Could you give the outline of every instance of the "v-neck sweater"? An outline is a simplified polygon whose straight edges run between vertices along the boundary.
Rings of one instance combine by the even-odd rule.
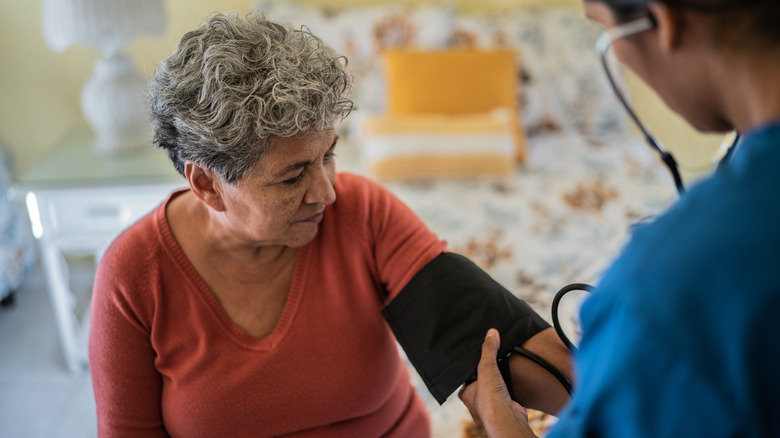
[[[99,436],[262,437],[270,436],[323,437],[429,437],[430,427],[424,404],[415,392],[393,336],[380,312],[422,267],[445,250],[445,243],[436,237],[407,206],[383,187],[357,175],[338,174],[335,185],[338,200],[327,208],[315,239],[300,248],[290,292],[280,318],[271,334],[261,339],[253,338],[234,323],[177,244],[166,219],[166,204],[182,192],[175,192],[164,203],[116,238],[100,261],[94,287],[89,348],[89,360],[97,406]]]

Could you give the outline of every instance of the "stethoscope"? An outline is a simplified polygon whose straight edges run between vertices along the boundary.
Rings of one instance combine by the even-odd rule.
[[[647,144],[658,154],[660,159],[667,168],[673,179],[677,192],[681,197],[685,192],[685,186],[682,179],[678,164],[671,152],[666,149],[650,132],[644,123],[643,123],[619,86],[609,66],[608,52],[613,43],[617,40],[649,30],[657,26],[655,21],[650,15],[612,28],[604,32],[597,41],[596,46],[600,56],[601,63],[611,88],[630,118],[642,134]],[[574,283],[561,288],[556,294],[552,303],[552,316],[554,328],[565,345],[572,351],[577,351],[575,347],[565,334],[561,326],[558,314],[559,305],[564,295],[577,290],[589,292],[593,292],[594,286],[583,283]],[[718,169],[725,165],[731,158],[740,140],[740,135],[734,131],[722,142],[720,147],[712,157],[707,165],[717,164]]]
[[[555,294],[551,306],[551,312],[553,327],[560,339],[571,352],[576,352],[578,349],[566,334],[560,320],[559,310],[562,299],[571,292],[580,291],[592,293],[596,290],[595,286],[585,283],[572,283],[563,287]],[[679,168],[672,154],[660,147],[651,134],[645,129],[641,128],[646,137],[649,145],[657,151],[672,175],[679,195],[684,194],[685,188],[679,173]],[[512,351],[537,363],[553,375],[571,396],[572,390],[572,384],[562,373],[546,360],[520,347],[515,347]],[[717,162],[718,170],[727,163],[733,154],[740,139],[739,135],[734,133],[731,138],[726,140],[713,158],[713,162]]]
[[[554,296],[551,307],[552,325],[557,334],[566,347],[573,353],[578,349],[566,334],[561,323],[559,312],[562,299],[571,292],[580,291],[592,293],[596,290],[595,286],[585,283],[571,283],[560,289]],[[663,162],[667,167],[673,178],[679,195],[684,194],[685,188],[680,175],[679,168],[672,154],[664,149],[659,144],[634,114],[634,118],[645,136],[649,145],[658,152]],[[513,348],[513,352],[529,359],[546,369],[560,382],[570,396],[572,392],[573,386],[561,371],[543,358],[519,346]],[[723,143],[717,153],[712,157],[712,161],[717,164],[718,170],[730,160],[740,139],[739,135],[735,133]]]
[[[641,120],[621,89],[610,68],[608,55],[610,47],[619,39],[634,35],[654,28],[656,23],[652,16],[646,16],[630,22],[617,26],[606,31],[601,35],[596,44],[602,66],[611,88],[630,118],[642,134],[646,142],[657,154],[669,171],[674,181],[678,194],[682,195],[686,190],[679,170],[679,166],[673,155],[652,135],[647,127]],[[740,139],[739,133],[734,132],[727,137],[713,156],[707,166],[717,163],[719,168],[729,159]]]
[[[610,29],[603,33],[597,42],[597,47],[606,76],[615,94],[633,122],[642,134],[647,144],[658,154],[660,159],[667,168],[673,179],[678,195],[682,196],[685,192],[685,187],[680,173],[679,166],[673,155],[650,132],[638,116],[619,87],[610,69],[607,55],[610,47],[614,41],[655,27],[655,21],[648,16]],[[563,287],[555,294],[551,307],[553,327],[561,340],[570,351],[576,352],[577,348],[566,334],[560,321],[559,310],[562,299],[568,294],[575,291],[582,291],[592,293],[596,288],[592,285],[584,283],[573,283]],[[731,158],[740,140],[740,135],[735,131],[727,137],[713,156],[707,166],[717,164],[717,169],[722,168]],[[535,362],[549,371],[563,386],[570,395],[572,391],[572,384],[564,375],[551,364],[544,359],[520,347],[515,347],[513,351]]]

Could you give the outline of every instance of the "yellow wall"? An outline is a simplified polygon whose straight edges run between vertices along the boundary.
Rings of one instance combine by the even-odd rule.
[[[43,40],[40,23],[40,0],[0,0],[0,117],[0,140],[12,149],[16,159],[15,173],[17,177],[48,150],[62,136],[75,125],[85,124],[79,104],[81,88],[91,73],[93,64],[98,54],[94,51],[80,46],[73,46],[63,53],[55,53],[48,49]],[[216,11],[248,11],[256,0],[165,0],[168,13],[168,23],[166,33],[159,37],[144,37],[133,44],[129,49],[138,69],[147,76],[151,74],[161,59],[169,55],[183,33],[197,25],[209,14]],[[647,98],[653,122],[667,130],[661,138],[670,145],[699,143],[712,144],[712,140],[704,141],[678,124],[667,122],[667,111]],[[466,10],[493,9],[515,7],[519,4],[527,6],[579,6],[582,0],[451,0]],[[361,6],[384,3],[389,0],[302,0],[307,3],[334,6]],[[398,0],[404,3],[430,3],[438,0]]]

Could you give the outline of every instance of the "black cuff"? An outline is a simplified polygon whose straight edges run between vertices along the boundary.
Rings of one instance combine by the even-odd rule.
[[[526,303],[518,299],[467,258],[453,253],[443,253],[420,270],[399,294],[382,312],[399,342],[431,393],[440,404],[462,384],[475,378],[483,341],[488,329],[497,328],[501,334],[500,358],[509,353],[514,346],[522,345],[526,340],[550,326]]]

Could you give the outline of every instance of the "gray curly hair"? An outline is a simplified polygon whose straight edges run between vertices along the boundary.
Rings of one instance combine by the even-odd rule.
[[[224,181],[231,184],[241,179],[267,152],[274,138],[290,137],[302,132],[314,132],[332,129],[337,121],[343,120],[355,107],[349,96],[352,80],[346,69],[346,58],[338,55],[307,29],[296,30],[287,25],[270,21],[259,12],[253,11],[243,16],[219,14],[211,16],[203,26],[185,34],[174,53],[162,63],[150,80],[149,91],[155,146],[166,150],[176,169],[183,175],[185,163],[189,160],[213,171]]]

